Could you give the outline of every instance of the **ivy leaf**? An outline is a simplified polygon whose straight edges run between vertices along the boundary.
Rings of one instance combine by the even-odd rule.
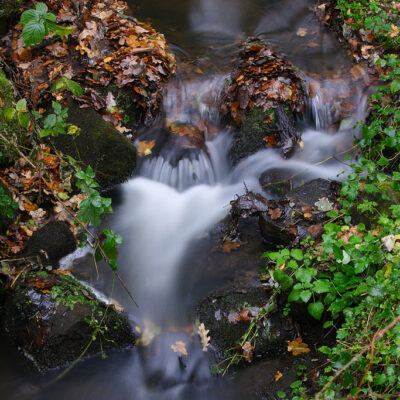
[[[396,79],[392,81],[390,85],[390,89],[392,94],[397,93],[399,90],[400,92],[400,79]]]
[[[331,284],[329,280],[325,279],[319,279],[321,280],[316,280],[314,283],[314,291],[319,294],[323,293],[327,293],[330,292],[331,286]]]
[[[307,308],[310,315],[316,319],[319,320],[321,319],[323,311],[324,311],[324,306],[321,301],[316,301],[318,302],[310,303]]]

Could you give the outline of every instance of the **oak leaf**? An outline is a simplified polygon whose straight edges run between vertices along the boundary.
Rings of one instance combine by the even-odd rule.
[[[152,141],[140,141],[139,144],[137,151],[138,151],[139,156],[147,156],[151,154],[152,154],[152,150],[155,145],[155,140],[150,140]]]
[[[206,330],[204,323],[201,323],[198,328],[197,332],[199,336],[203,347],[202,348],[203,351],[207,353],[208,347],[210,344],[209,330]]]
[[[185,343],[181,341],[178,341],[174,344],[173,344],[170,346],[173,351],[177,353],[181,353],[183,355],[187,356],[188,354]]]
[[[282,214],[282,212],[280,208],[279,207],[275,209],[271,209],[271,207],[268,211],[268,215],[269,214],[272,220],[276,220],[280,218]]]

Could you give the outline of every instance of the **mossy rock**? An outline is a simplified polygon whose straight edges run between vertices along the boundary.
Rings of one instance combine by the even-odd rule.
[[[90,165],[96,173],[96,179],[104,190],[125,181],[132,175],[136,166],[136,149],[132,143],[121,133],[111,125],[104,121],[102,117],[92,109],[81,109],[74,102],[69,108],[68,115],[69,113],[68,121],[81,129],[79,136],[61,135],[52,140],[55,148],[62,153],[70,156],[81,163],[82,168],[85,169]]]
[[[14,290],[10,289],[6,292],[2,310],[1,328],[18,348],[28,361],[33,363],[34,367],[42,372],[64,366],[78,359],[87,347],[85,357],[119,348],[126,348],[135,344],[136,338],[125,315],[117,311],[113,305],[108,305],[98,300],[94,294],[71,276],[47,274],[46,272],[29,272],[20,277]],[[94,334],[96,339],[92,340]]]
[[[20,6],[21,6],[22,0],[0,0],[0,37],[4,36],[7,32],[9,28],[11,20],[18,14]]]
[[[3,141],[0,141],[0,151],[2,154],[0,158],[0,165],[4,165],[10,163],[18,158],[18,153],[17,153],[14,145],[19,145],[23,144],[25,130],[22,129],[19,124],[16,116],[14,116],[12,120],[8,122],[4,120],[4,113],[6,109],[14,107],[14,100],[13,90],[7,78],[2,70],[0,68],[0,130],[13,145],[4,143]]]

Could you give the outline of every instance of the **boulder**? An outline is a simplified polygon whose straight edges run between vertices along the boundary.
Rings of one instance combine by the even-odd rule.
[[[8,289],[5,294],[5,298],[1,308],[2,314],[0,326],[3,331],[21,351],[28,361],[33,363],[34,367],[42,372],[63,366],[78,359],[86,349],[85,357],[118,348],[123,348],[134,345],[136,338],[126,317],[117,311],[113,305],[108,305],[100,301],[96,297],[89,289],[78,282],[72,276],[51,274],[31,271],[22,275],[18,280],[14,289]]]
[[[27,243],[25,248],[21,256],[29,258],[38,256],[43,264],[46,266],[51,265],[56,265],[60,259],[76,250],[76,241],[66,222],[56,221],[52,221],[34,233]]]
[[[262,308],[270,307],[272,303],[269,295],[262,287],[239,287],[213,293],[200,302],[197,308],[197,315],[200,322],[205,324],[206,329],[208,329],[211,340],[211,349],[214,353],[217,363],[227,358],[231,349],[234,348],[248,329],[251,320],[256,321],[258,335],[255,341],[254,356],[259,357],[277,355],[287,350],[286,341],[294,338],[296,331],[294,324],[291,318],[283,316],[281,312],[275,310],[271,311],[267,321],[257,321],[256,316]]]
[[[136,149],[132,143],[121,133],[103,119],[98,113],[91,109],[81,109],[76,104],[72,104],[68,111],[68,122],[77,126],[81,129],[79,136],[61,135],[52,139],[54,147],[59,151],[74,158],[76,160],[81,163],[83,169],[90,165],[96,173],[96,178],[103,189],[107,189],[115,185],[126,181],[134,172],[136,165]]]

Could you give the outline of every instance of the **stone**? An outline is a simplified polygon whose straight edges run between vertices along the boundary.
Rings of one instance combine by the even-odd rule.
[[[53,145],[56,149],[64,154],[72,157],[79,162],[84,170],[90,165],[96,173],[96,179],[103,189],[108,189],[127,180],[134,172],[136,165],[136,148],[125,136],[108,123],[97,113],[91,109],[81,109],[73,102],[68,109],[68,122],[79,127],[81,131],[78,136],[62,135],[52,139]]]

